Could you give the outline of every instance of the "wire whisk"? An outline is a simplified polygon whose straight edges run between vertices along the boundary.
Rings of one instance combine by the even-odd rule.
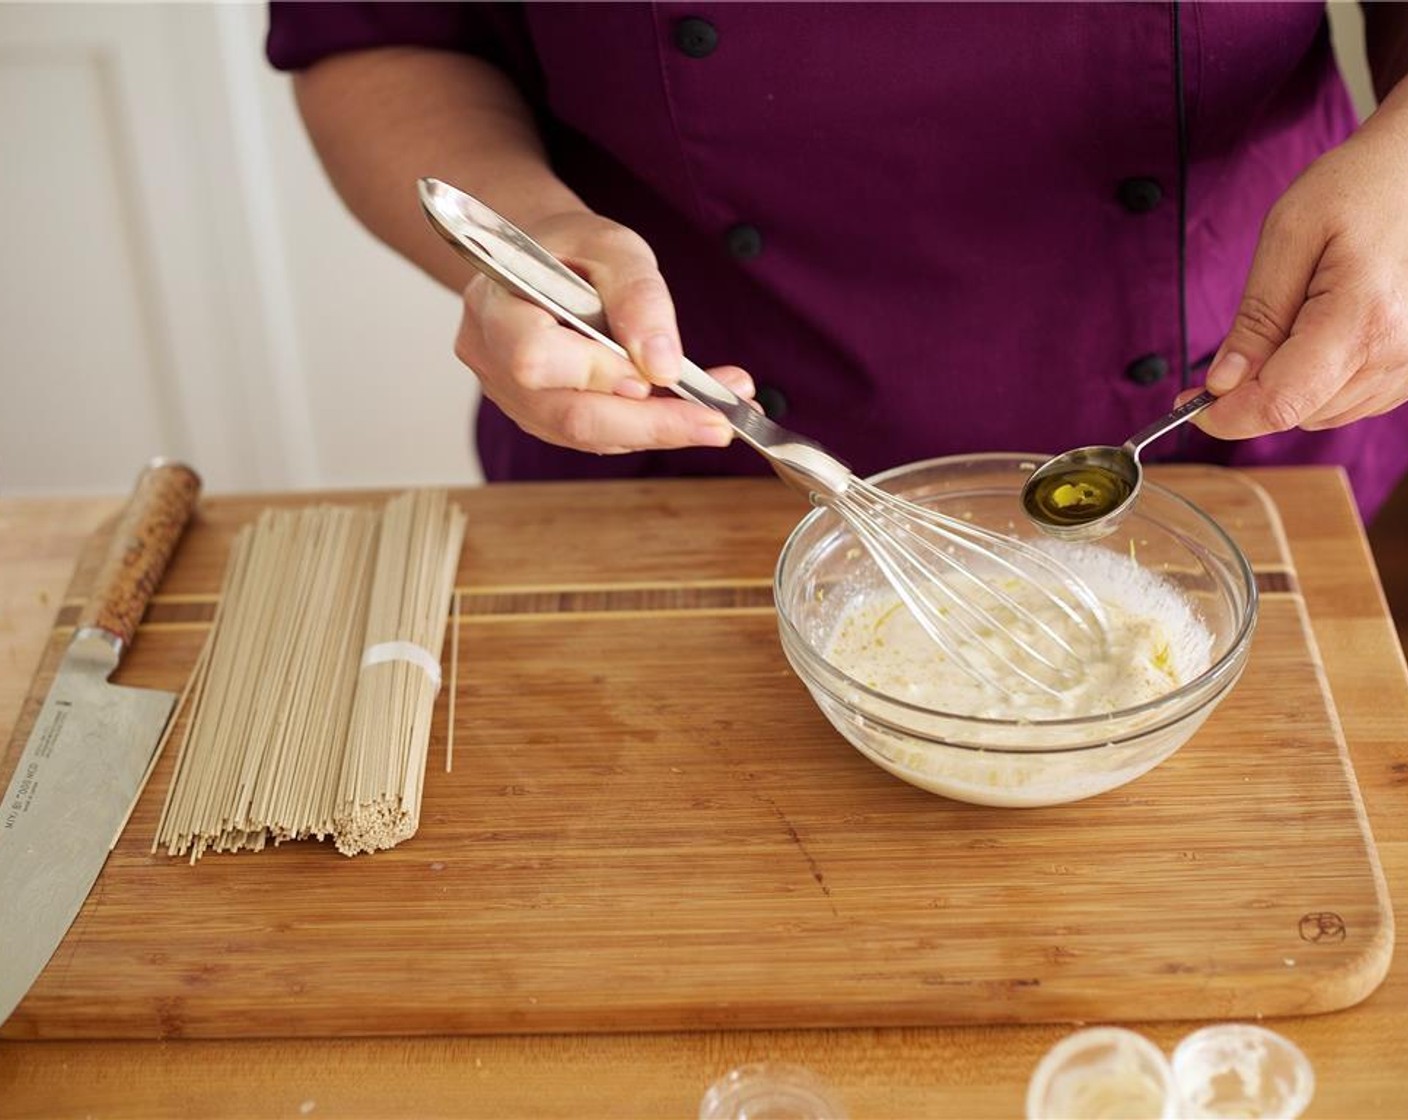
[[[1104,655],[1107,626],[1103,605],[1081,578],[1058,558],[1035,546],[979,527],[897,496],[857,477],[840,496],[817,499],[835,511],[853,531],[923,631],[953,663],[978,682],[1007,695],[1019,680],[1043,693],[1058,695],[1079,681],[1087,663]]]

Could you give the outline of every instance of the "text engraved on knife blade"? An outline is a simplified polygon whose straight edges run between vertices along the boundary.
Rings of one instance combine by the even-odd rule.
[[[3,825],[6,830],[13,828],[21,815],[29,810],[39,786],[38,778],[43,760],[49,758],[67,720],[72,702],[65,700],[59,700],[54,703],[51,721],[32,744],[33,751],[22,774],[17,774],[10,799],[7,805]]]

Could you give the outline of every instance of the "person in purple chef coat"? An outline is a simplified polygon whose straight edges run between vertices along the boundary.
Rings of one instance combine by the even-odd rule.
[[[1235,464],[1341,463],[1368,518],[1408,466],[1408,332],[1408,82],[1408,4],[1364,5],[1379,109],[1357,129],[1320,4],[273,3],[266,55],[294,77],[298,105],[328,174],[348,206],[376,235],[464,297],[456,352],[482,383],[476,442],[489,480],[762,473],[768,468],[712,411],[656,391],[677,378],[682,349],[790,427],[820,441],[862,474],[937,455],[998,450],[1053,452],[1081,444],[1118,443],[1204,383],[1221,397],[1197,421],[1153,445],[1147,457]],[[427,226],[414,186],[420,176],[438,177],[482,199],[579,270],[601,291],[613,331],[635,360],[617,358],[474,274]]]

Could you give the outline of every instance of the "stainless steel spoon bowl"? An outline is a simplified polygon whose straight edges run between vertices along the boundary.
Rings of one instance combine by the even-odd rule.
[[[1050,536],[1065,540],[1092,540],[1112,532],[1135,505],[1143,480],[1143,468],[1139,458],[1140,451],[1149,443],[1193,417],[1218,398],[1206,390],[1132,436],[1120,447],[1101,445],[1078,448],[1053,457],[1033,472],[1022,489],[1021,504],[1029,519]]]

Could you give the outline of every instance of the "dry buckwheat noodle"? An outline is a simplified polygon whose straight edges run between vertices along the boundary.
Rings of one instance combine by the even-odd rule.
[[[461,618],[461,593],[456,589],[453,599],[453,608],[451,620],[451,682],[457,682],[459,666],[459,645]],[[456,700],[456,690],[453,686],[449,692],[445,758],[445,769],[447,773],[452,772]]]
[[[465,524],[464,513],[440,490],[414,490],[390,500],[382,510],[325,505],[293,510],[266,510],[234,539],[211,632],[192,679],[190,712],[153,847],[196,860],[207,851],[259,850],[271,841],[332,837],[346,855],[392,846],[416,832],[444,635]]]

